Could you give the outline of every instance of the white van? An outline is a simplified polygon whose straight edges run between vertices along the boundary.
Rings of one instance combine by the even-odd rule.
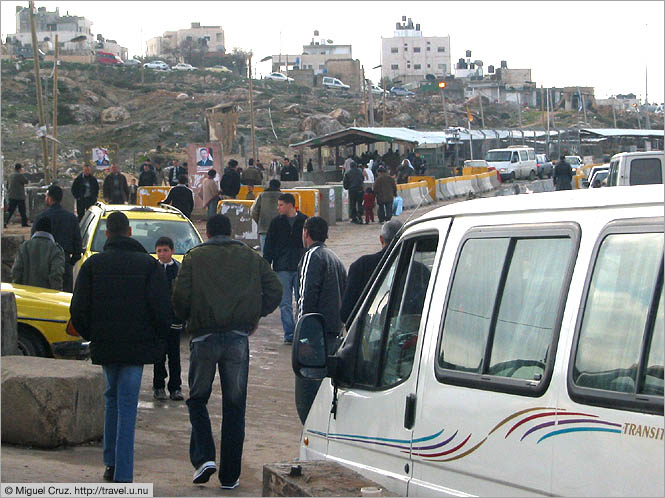
[[[607,186],[639,185],[652,184],[663,184],[663,179],[665,176],[665,157],[663,151],[649,151],[647,152],[625,152],[614,155],[611,159],[610,162]]]
[[[489,150],[486,155],[485,159],[490,167],[494,167],[500,174],[502,181],[527,178],[531,180],[535,179],[538,171],[536,158],[534,149],[523,146],[511,146],[507,148]]]
[[[345,84],[340,80],[336,78],[330,77],[323,77],[322,82],[322,86],[327,89],[348,90],[350,89],[350,86]]]
[[[400,496],[664,496],[663,410],[663,230],[663,186],[642,186],[547,193],[474,200],[438,208],[410,223],[388,249],[350,317],[340,348],[328,358],[319,314],[305,315],[298,322],[292,358],[295,375],[324,378],[301,434],[301,460],[329,459],[349,467]]]

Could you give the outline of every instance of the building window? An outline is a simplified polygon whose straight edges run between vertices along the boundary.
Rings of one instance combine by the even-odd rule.
[[[421,65],[419,64],[414,64],[414,70],[418,70],[421,69]]]
[[[429,51],[431,51],[431,47],[429,46],[427,46],[426,50]]]
[[[392,70],[398,70],[399,68],[398,64],[392,64],[391,67]]]
[[[324,69],[325,65],[326,64],[319,64],[319,69]]]
[[[430,64],[427,64],[427,67],[428,69],[432,67],[431,66]]]
[[[420,53],[421,51],[420,47],[414,47],[413,50],[414,53]]]
[[[440,47],[442,46],[438,47],[437,48],[437,52],[445,52],[445,47]]]
[[[438,69],[445,70],[445,64],[438,64],[437,67]]]
[[[391,49],[391,53],[398,53],[398,48],[396,47],[392,47]]]

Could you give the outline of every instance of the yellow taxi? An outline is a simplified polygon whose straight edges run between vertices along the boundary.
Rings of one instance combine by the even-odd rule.
[[[84,261],[95,253],[102,252],[107,239],[106,234],[106,220],[109,214],[116,211],[121,211],[127,216],[132,232],[131,237],[141,243],[148,253],[156,258],[155,243],[162,236],[169,236],[174,241],[174,259],[181,262],[184,255],[188,250],[202,242],[202,238],[193,224],[180,210],[168,205],[162,205],[158,207],[129,205],[115,205],[98,202],[87,210],[79,225],[81,232],[83,253],[82,258],[74,265],[74,278],[76,279],[79,270]]]
[[[18,339],[19,353],[23,355],[72,359],[83,359],[89,357],[89,343],[81,338],[71,325],[69,308],[72,294],[67,292],[37,287],[2,282],[1,287],[2,292],[11,292],[15,295],[17,311]]]

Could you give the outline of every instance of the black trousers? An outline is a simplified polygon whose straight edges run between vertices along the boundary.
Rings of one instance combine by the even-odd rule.
[[[153,389],[165,389],[165,380],[167,376],[166,364],[168,356],[168,391],[172,392],[181,388],[181,374],[180,351],[180,341],[181,331],[176,329],[171,329],[166,342],[166,351],[160,362],[154,363]]]
[[[76,200],[76,205],[77,213],[79,221],[81,220],[84,215],[86,211],[90,206],[94,205],[97,199],[89,197],[85,197]]]
[[[364,210],[362,205],[363,199],[363,190],[349,190],[349,215],[351,220],[358,220],[362,221],[362,217]]]
[[[25,200],[13,199],[10,198],[8,204],[8,209],[7,216],[5,220],[4,224],[7,225],[16,209],[18,207],[19,212],[21,217],[21,222],[22,226],[27,226],[28,222],[26,210]]]
[[[390,220],[392,216],[392,206],[393,202],[388,202],[386,203],[378,203],[378,218],[380,223],[385,222]]]

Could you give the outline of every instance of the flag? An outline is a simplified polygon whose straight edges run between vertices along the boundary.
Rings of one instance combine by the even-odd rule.
[[[468,107],[466,107],[468,121],[471,122],[474,120],[474,119]]]

